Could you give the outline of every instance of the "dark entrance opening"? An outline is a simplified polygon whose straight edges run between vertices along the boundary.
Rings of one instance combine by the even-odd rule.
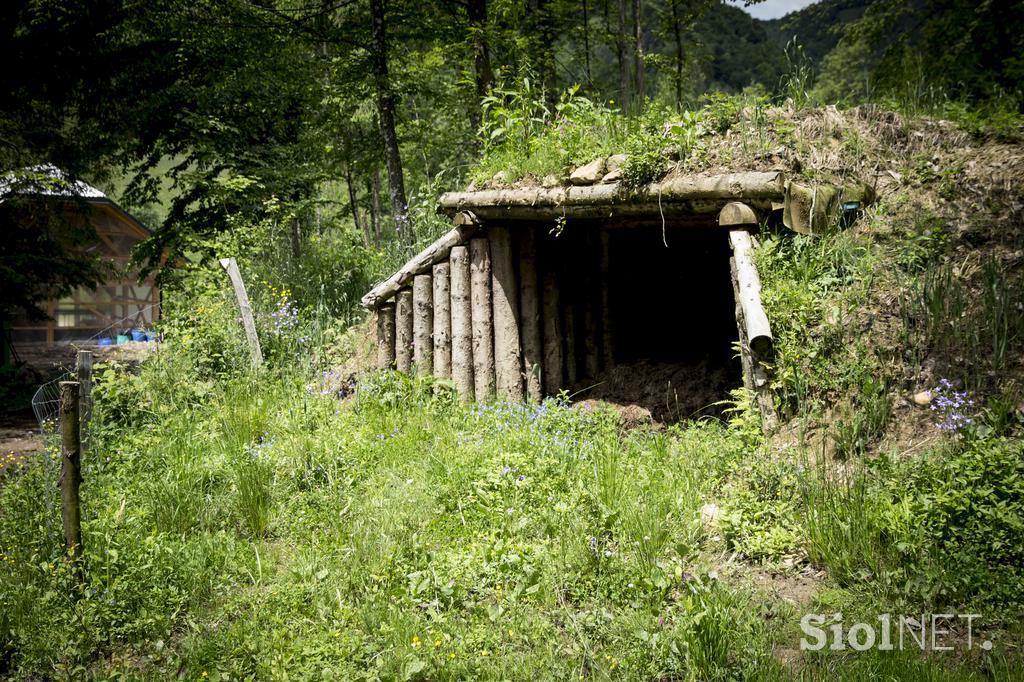
[[[606,279],[597,281],[608,290],[607,322],[610,328],[613,364],[602,369],[595,378],[587,377],[582,367],[573,389],[579,392],[577,400],[596,399],[624,406],[636,405],[649,411],[653,419],[663,423],[721,414],[724,406],[715,404],[729,397],[729,391],[742,384],[741,364],[735,350],[737,335],[734,298],[729,266],[730,250],[727,233],[712,223],[707,226],[688,224],[663,227],[659,224],[647,226],[591,226],[597,231],[608,230],[608,266]],[[584,308],[585,292],[571,286],[561,294],[570,296],[577,310]]]

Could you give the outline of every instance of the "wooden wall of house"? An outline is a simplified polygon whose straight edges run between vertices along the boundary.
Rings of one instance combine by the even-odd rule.
[[[412,277],[410,283],[378,307],[378,366],[452,379],[463,400],[487,401],[497,397],[508,400],[541,399],[586,378],[592,378],[613,363],[607,292],[608,250],[607,232],[598,228],[568,232],[556,237],[550,234],[550,226],[520,221],[509,225],[492,223],[465,244],[458,245],[431,267]]]

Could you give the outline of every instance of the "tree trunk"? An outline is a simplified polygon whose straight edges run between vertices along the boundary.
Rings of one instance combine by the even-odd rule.
[[[492,306],[495,338],[494,343],[497,394],[508,401],[521,402],[523,398],[519,320],[518,284],[516,280],[513,253],[512,235],[508,227],[492,225],[488,228],[492,266]]]
[[[298,216],[293,216],[290,221],[290,242],[293,261],[298,261],[301,256],[301,224]]]
[[[378,308],[377,313],[377,365],[379,369],[391,369],[395,366],[396,352],[396,323],[395,306],[392,302]]]
[[[544,348],[543,371],[542,379],[545,394],[551,396],[557,395],[563,386],[564,377],[563,348],[558,281],[556,273],[549,267],[545,267],[542,292],[543,302],[543,340]]]
[[[634,113],[640,114],[643,110],[645,91],[644,56],[642,34],[642,11],[641,0],[633,0],[634,38],[634,82],[635,94]]]
[[[376,248],[380,249],[382,245],[382,226],[380,200],[380,187],[379,168],[375,167],[372,176],[371,188],[372,198],[371,213],[374,237]]]
[[[434,376],[445,379],[451,379],[451,362],[452,358],[451,335],[451,305],[450,282],[450,266],[448,262],[441,262],[433,266],[433,299],[434,305],[433,328],[434,360]]]
[[[558,93],[554,47],[556,41],[553,12],[554,12],[551,0],[536,0],[536,7],[535,11],[537,31],[539,38],[535,57],[539,65],[541,81],[544,87],[545,100],[548,106],[553,110],[558,102]]]
[[[470,240],[470,262],[473,348],[475,392],[477,402],[486,402],[494,399],[496,381],[495,377],[493,320],[492,316],[491,261],[488,241],[485,237]]]
[[[589,16],[587,0],[582,0],[583,24],[583,36],[585,59],[585,76],[588,88],[593,88],[590,57],[589,32]]]
[[[616,45],[619,70],[619,102],[621,110],[626,113],[629,109],[629,104],[631,100],[630,85],[630,72],[627,54],[627,9],[626,0],[618,0],[618,20],[616,39]]]
[[[363,234],[365,244],[368,249],[372,244],[372,240],[369,227],[361,221],[357,203],[357,198],[356,191],[350,166],[346,162],[345,167],[345,177],[355,229]]]
[[[421,274],[414,277],[413,290],[414,322],[414,366],[418,376],[430,376],[433,372],[433,341],[432,337],[434,320],[432,274]]]
[[[452,342],[452,377],[459,395],[464,401],[472,401],[475,395],[473,367],[473,349],[471,301],[471,281],[468,249],[464,246],[457,246],[451,249],[450,259]]]
[[[372,47],[371,51],[373,75],[375,84],[378,118],[383,140],[393,218],[397,235],[412,244],[416,239],[409,219],[400,152],[396,130],[395,113],[395,99],[389,76],[384,0],[369,0],[372,24]]]
[[[411,375],[413,363],[413,343],[414,339],[413,308],[413,293],[411,288],[406,288],[399,291],[396,295],[396,366],[398,370]]]
[[[538,279],[536,245],[537,230],[529,225],[520,230],[519,247],[520,271],[520,319],[521,323],[523,363],[526,382],[526,397],[539,402],[543,397],[541,378],[542,373],[543,347],[538,291]]]
[[[683,71],[684,55],[682,37],[681,22],[679,14],[679,2],[674,0],[671,2],[672,20],[672,26],[675,43],[675,72],[674,76],[675,98],[677,111],[682,111],[682,105]]]
[[[488,14],[487,0],[467,0],[467,13],[469,33],[474,63],[474,75],[477,100],[470,109],[470,122],[474,135],[481,128],[481,101],[487,94],[493,85],[493,73],[491,65],[487,37]]]

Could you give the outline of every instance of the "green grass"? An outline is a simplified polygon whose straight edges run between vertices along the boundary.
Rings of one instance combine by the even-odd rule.
[[[237,251],[254,278],[250,289],[268,365],[254,374],[221,271],[195,264],[165,291],[164,345],[138,369],[97,367],[92,448],[83,459],[84,582],[61,558],[58,511],[47,507],[45,460],[8,471],[0,483],[0,675],[18,679],[384,679],[417,680],[1020,679],[1024,508],[1020,358],[1024,335],[1012,241],[984,214],[959,235],[941,204],[921,207],[919,195],[961,202],[959,170],[937,173],[922,157],[905,159],[914,191],[891,192],[853,228],[821,239],[763,230],[757,256],[776,343],[772,380],[783,432],[766,439],[747,395],[736,392],[723,420],[626,431],[614,412],[549,401],[542,404],[467,406],[455,400],[449,383],[364,372],[353,395],[347,373],[367,364],[354,309],[355,295],[400,252],[372,256],[339,240],[310,251],[331,266],[276,261],[271,225],[242,226],[218,248]],[[657,111],[627,127],[603,104],[562,99],[565,120],[542,112],[544,98],[510,91],[489,108],[494,143],[479,173],[543,174],[631,145],[637,150],[626,173],[641,185],[661,163],[667,146],[696,156],[709,150],[696,131],[735,132],[746,151],[761,151],[784,132],[756,99],[709,98],[704,109],[667,131]],[[810,611],[872,621],[881,613],[979,613],[993,652],[799,652],[799,618]],[[940,386],[939,396],[965,396],[927,408],[911,406],[909,395]],[[841,139],[845,155],[871,155],[871,140],[851,133]],[[280,327],[281,309],[300,299],[295,323]],[[983,252],[964,261],[964,247]]]

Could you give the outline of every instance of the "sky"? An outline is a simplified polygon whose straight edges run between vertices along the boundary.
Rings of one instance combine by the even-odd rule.
[[[790,12],[798,10],[812,4],[818,0],[766,0],[750,7],[743,7],[743,0],[727,0],[729,4],[732,4],[740,7],[755,17],[761,19],[772,19],[781,17]]]

